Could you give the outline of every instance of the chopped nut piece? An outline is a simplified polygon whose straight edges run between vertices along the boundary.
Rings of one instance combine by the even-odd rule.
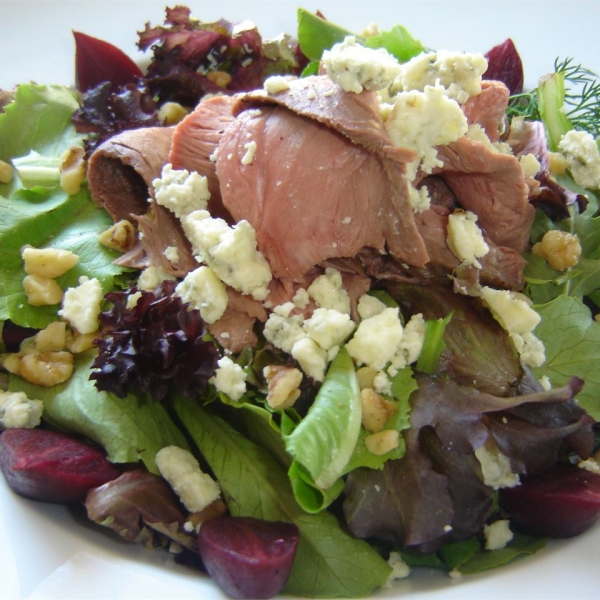
[[[50,248],[36,248],[29,246],[25,246],[21,252],[22,257],[24,261],[24,269],[27,274],[53,279],[65,273],[77,264],[79,257],[70,251]]]
[[[184,119],[187,115],[189,111],[179,103],[175,102],[167,102],[161,106],[158,112],[158,119],[166,125],[175,125]]]
[[[283,366],[269,365],[263,369],[263,374],[268,383],[268,389],[267,402],[272,409],[283,409],[288,408],[293,405],[300,395],[299,387],[303,377],[302,372],[296,368]]]
[[[32,306],[43,306],[59,304],[62,300],[63,296],[63,292],[57,282],[53,279],[35,275],[27,275],[23,281],[23,287],[29,303]]]
[[[7,370],[34,384],[49,387],[57,384],[62,383],[70,378],[73,372],[73,355],[65,351],[57,352],[45,352],[41,353],[37,352],[11,355],[5,359],[4,366]]]
[[[395,430],[384,430],[376,433],[373,433],[365,438],[365,445],[368,451],[376,455],[381,455],[398,447],[399,445],[399,432]]]
[[[213,83],[222,88],[226,88],[231,81],[231,76],[227,72],[221,71],[211,71],[206,74],[206,78]]]
[[[374,382],[377,371],[371,367],[366,366],[358,369],[356,373],[359,387],[362,390],[366,388],[374,388]]]
[[[67,349],[73,354],[78,354],[90,349],[94,346],[94,341],[98,336],[98,332],[82,334],[74,330],[69,336],[66,343]]]
[[[13,169],[10,163],[0,160],[0,183],[7,184],[11,182],[13,177]]]
[[[371,388],[366,388],[361,391],[362,419],[362,424],[367,431],[374,432],[378,432],[382,430],[388,420],[396,411],[396,404],[385,399],[379,394]]]
[[[562,271],[577,264],[582,251],[581,245],[577,236],[567,232],[556,230],[550,230],[543,236],[542,240],[534,245],[532,249],[533,254],[543,257],[554,269]]]
[[[126,220],[120,220],[99,236],[98,241],[104,246],[118,251],[124,253],[130,250],[134,245],[136,238],[136,230],[134,225],[130,222]]]
[[[61,157],[60,162],[60,183],[61,187],[67,194],[72,195],[78,193],[86,177],[87,164],[85,158],[85,151],[83,147],[72,147],[65,152]]]
[[[66,342],[66,323],[62,321],[56,321],[51,323],[44,329],[35,335],[35,347],[38,352],[54,352],[63,350]]]

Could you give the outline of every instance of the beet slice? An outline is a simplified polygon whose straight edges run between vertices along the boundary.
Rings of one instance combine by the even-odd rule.
[[[543,536],[563,538],[577,535],[590,528],[600,517],[600,475],[573,465],[559,465],[542,474],[523,479],[521,485],[511,488],[505,488],[500,491],[500,506],[509,513],[510,521],[527,533]]]
[[[85,92],[105,82],[110,82],[115,86],[124,85],[134,82],[137,77],[142,77],[143,73],[137,64],[116,46],[102,40],[77,31],[73,31],[76,49],[76,85],[80,91]]]
[[[252,598],[261,599],[273,597],[282,590],[290,574],[299,538],[298,529],[295,525],[288,523],[267,521],[250,517],[236,517],[224,516],[207,521],[201,527],[198,541],[200,554],[207,571],[224,592],[234,598]]]
[[[485,57],[488,61],[488,67],[482,79],[502,81],[508,88],[511,95],[519,94],[523,91],[524,79],[524,72],[521,58],[512,39],[508,38],[502,43],[495,46],[486,53]]]
[[[33,429],[11,428],[0,434],[0,466],[10,488],[18,494],[36,500],[65,504],[83,500],[88,490],[112,480],[120,475],[120,471],[109,462],[103,450],[71,435],[44,429]]]

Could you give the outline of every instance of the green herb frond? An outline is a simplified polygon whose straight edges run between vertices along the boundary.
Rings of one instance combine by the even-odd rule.
[[[565,114],[575,129],[586,131],[596,137],[600,136],[600,82],[596,73],[574,62],[572,58],[567,58],[563,60],[556,59],[555,64],[555,71],[563,74],[565,82]]]

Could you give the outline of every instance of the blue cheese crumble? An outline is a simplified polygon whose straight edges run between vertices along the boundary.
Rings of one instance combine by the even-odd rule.
[[[246,383],[247,375],[239,364],[237,364],[230,358],[226,356],[217,361],[218,366],[213,377],[210,379],[210,383],[214,384],[217,390],[227,395],[231,400],[236,401],[240,399],[246,391]]]
[[[189,172],[185,169],[181,170],[174,169],[169,162],[162,169],[161,177],[153,180],[154,196],[157,203],[173,212],[178,219],[196,210],[206,209],[210,194],[206,177],[200,175],[196,172]]]
[[[457,258],[462,261],[462,265],[472,265],[479,269],[481,265],[477,259],[485,256],[489,251],[489,246],[485,241],[481,230],[477,225],[477,215],[470,211],[456,210],[449,215],[447,229],[447,242],[450,249]]]
[[[31,399],[23,392],[9,392],[0,390],[0,428],[34,428],[40,425],[43,411],[43,402],[36,399]]]
[[[359,44],[354,36],[347,36],[343,42],[334,45],[331,49],[324,52],[322,59],[324,67],[329,77],[339,85],[345,92],[359,93],[365,90],[377,91],[388,88],[400,73],[401,67],[397,60],[383,48],[375,49],[368,48]]]
[[[199,310],[202,318],[207,324],[212,324],[222,317],[227,307],[228,301],[228,296],[225,285],[209,267],[202,266],[187,274],[185,278],[179,283],[175,289],[175,293],[185,302],[190,304],[192,308]]]
[[[427,86],[440,85],[446,90],[446,95],[463,105],[470,97],[478,95],[481,91],[482,76],[487,69],[488,64],[486,58],[481,54],[475,54],[444,50],[420,54],[403,65],[400,73],[393,87],[405,90],[424,90]]]
[[[264,300],[268,294],[268,285],[272,278],[271,269],[264,255],[258,251],[255,232],[252,226],[245,220],[240,221],[231,228],[223,219],[211,217],[207,210],[197,210],[183,217],[181,221],[186,235],[191,244],[196,259],[210,267],[222,281],[243,294],[251,295],[255,300]]]
[[[600,189],[600,154],[597,142],[592,135],[586,132],[572,130],[566,133],[558,144],[558,148],[565,157],[567,161],[568,167],[576,183],[585,188],[592,189]]]
[[[221,491],[218,484],[207,474],[202,471],[197,460],[188,450],[175,446],[167,446],[158,451],[155,456],[156,465],[163,478],[168,482],[186,508],[191,512],[199,512],[205,508],[220,497]]]

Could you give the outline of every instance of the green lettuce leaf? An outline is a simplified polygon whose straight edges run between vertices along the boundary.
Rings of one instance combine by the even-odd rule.
[[[292,433],[285,437],[286,449],[308,472],[318,487],[325,490],[334,484],[343,473],[356,445],[360,432],[362,411],[359,389],[353,362],[346,350],[342,348],[332,362],[321,387],[308,413],[297,426]]]
[[[64,151],[74,146],[82,146],[84,136],[77,133],[71,122],[71,116],[79,107],[76,92],[66,87],[25,84],[17,88],[13,102],[5,107],[4,113],[0,113],[0,160],[6,161],[27,155],[32,150],[44,156],[60,157]],[[7,197],[21,184],[17,179],[9,184],[0,184],[0,195]]]
[[[89,379],[91,363],[95,356],[95,350],[76,357],[76,368],[72,377],[65,383],[47,388],[33,385],[15,376],[10,377],[10,391],[24,391],[29,398],[42,400],[44,404],[43,420],[53,427],[85,436],[104,447],[110,460],[116,463],[136,463],[141,460],[150,471],[158,474],[154,459],[156,452],[165,446],[175,445],[188,449],[188,444],[183,434],[175,425],[163,406],[147,397],[130,394],[122,399],[110,393],[98,391]]]
[[[600,324],[592,318],[591,312],[578,298],[562,295],[546,304],[534,306],[542,319],[534,331],[535,335],[545,344],[546,359],[545,364],[532,370],[537,377],[548,376],[554,388],[567,383],[572,376],[577,376],[586,381],[583,389],[577,396],[578,403],[596,420],[600,420]]]
[[[460,573],[467,575],[502,566],[520,557],[533,554],[543,549],[546,545],[546,538],[538,538],[516,533],[511,541],[503,548],[491,551],[484,549],[478,538],[470,538],[466,540],[445,545],[440,549],[439,554],[448,571],[457,569]]]
[[[316,514],[306,514],[297,503],[285,470],[269,452],[234,429],[225,421],[199,406],[176,396],[173,405],[177,414],[218,480],[231,513],[235,516],[250,516],[270,520],[280,520],[295,523],[300,530],[300,541],[292,572],[284,590],[286,594],[313,597],[365,597],[385,582],[390,572],[389,566],[370,545],[349,535],[336,518],[326,511]]]
[[[130,270],[113,264],[113,260],[118,256],[117,252],[107,249],[98,242],[98,235],[113,224],[107,214],[92,203],[86,188],[82,189],[79,193],[69,196],[58,188],[47,190],[38,189],[17,191],[7,200],[0,197],[0,213],[3,217],[0,223],[0,320],[11,319],[19,325],[42,328],[55,319],[58,307],[34,307],[29,305],[22,284],[25,274],[20,252],[23,245],[70,250],[79,256],[78,265],[56,280],[63,289],[77,285],[80,276],[97,277],[105,293],[114,287],[116,277]]]

